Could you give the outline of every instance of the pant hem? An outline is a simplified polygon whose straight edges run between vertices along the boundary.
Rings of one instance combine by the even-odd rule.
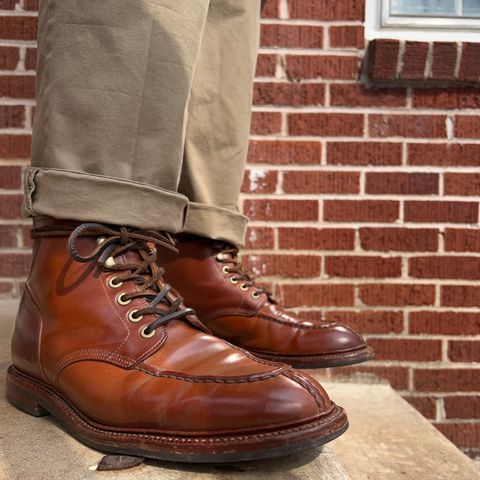
[[[227,209],[194,202],[190,202],[184,232],[219,240],[224,240],[239,246],[243,245],[245,241],[245,234],[248,218],[234,211]]]
[[[26,216],[46,215],[59,219],[70,219],[80,221],[90,221],[158,230],[162,230],[174,233],[180,232],[184,229],[187,216],[188,199],[183,195],[154,186],[139,182],[94,174],[57,169],[26,167],[24,178],[25,199],[23,211]]]

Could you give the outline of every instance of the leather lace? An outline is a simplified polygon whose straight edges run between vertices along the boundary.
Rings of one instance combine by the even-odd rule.
[[[70,256],[78,262],[84,263],[95,261],[102,270],[119,272],[114,281],[115,285],[130,281],[134,282],[138,287],[136,291],[122,294],[122,300],[126,302],[135,299],[140,298],[148,300],[148,307],[137,310],[134,314],[134,318],[139,318],[145,315],[150,314],[155,316],[155,320],[147,325],[144,331],[146,335],[150,335],[154,330],[172,320],[195,314],[193,309],[183,307],[183,301],[181,297],[169,295],[171,288],[168,284],[160,286],[164,270],[158,266],[157,259],[156,246],[160,246],[176,252],[175,242],[167,233],[123,227],[108,226],[97,223],[84,223],[75,228],[68,238],[68,248]],[[84,256],[80,254],[78,248],[78,241],[80,237],[94,237],[98,240],[96,247]],[[69,231],[62,230],[34,229],[32,233],[32,238],[61,235],[69,235]],[[131,251],[137,253],[142,259],[134,263],[115,263],[115,258]]]
[[[265,294],[272,303],[276,303],[272,297],[272,293],[267,289],[261,286],[256,283],[255,276],[252,271],[248,270],[243,266],[238,257],[239,251],[236,246],[222,242],[215,242],[212,247],[220,253],[216,257],[219,262],[228,266],[228,272],[234,274],[233,279],[235,280],[242,281],[245,287],[251,287],[255,288],[255,295]]]

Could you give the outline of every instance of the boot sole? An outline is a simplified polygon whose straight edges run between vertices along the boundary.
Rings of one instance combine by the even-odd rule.
[[[335,439],[348,429],[348,421],[345,412],[341,407],[335,405],[329,414],[301,424],[253,433],[232,432],[217,436],[213,435],[174,435],[170,433],[152,430],[127,430],[101,425],[88,418],[71,405],[52,387],[21,372],[12,365],[7,372],[7,397],[10,403],[20,410],[32,416],[39,417],[51,414],[71,436],[88,446],[100,451],[117,454],[130,455],[169,461],[213,463],[264,459],[287,455],[306,449],[322,445]]]
[[[349,352],[344,353],[317,355],[296,355],[274,354],[276,353],[248,350],[256,356],[267,360],[284,363],[288,364],[295,368],[301,369],[324,368],[344,366],[352,365],[368,361],[374,359],[374,353],[371,347],[365,346],[364,348]]]

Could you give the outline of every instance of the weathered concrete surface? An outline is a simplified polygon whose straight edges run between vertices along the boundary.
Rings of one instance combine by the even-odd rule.
[[[350,427],[347,433],[332,443],[332,449],[338,456],[353,479],[364,480],[479,480],[480,475],[472,460],[464,454],[387,385],[324,383],[326,389],[334,401],[346,408],[350,421]]]
[[[5,399],[5,371],[9,364],[9,339],[12,326],[11,316],[0,316],[0,480],[146,480],[150,479],[175,480],[213,480],[217,479],[254,480],[292,480],[299,479],[346,480],[351,479],[329,446],[278,459],[216,466],[150,462],[128,470],[113,472],[97,472],[95,469],[103,455],[82,445],[63,432],[51,417],[33,418],[13,408]]]

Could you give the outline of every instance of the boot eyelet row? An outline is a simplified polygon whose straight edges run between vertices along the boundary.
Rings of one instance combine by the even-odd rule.
[[[260,295],[257,291],[253,291],[255,292],[252,292],[251,296],[255,299],[257,299],[261,296]]]
[[[144,326],[140,331],[140,334],[143,338],[148,339],[154,336],[156,332],[156,330],[154,330],[151,332],[150,333],[146,333],[148,326]]]
[[[123,282],[118,282],[118,277],[116,276],[112,276],[108,278],[107,283],[110,288],[119,288],[122,286]]]
[[[124,305],[128,305],[131,301],[131,299],[124,299],[125,292],[121,292],[116,296],[116,300],[117,304],[124,306]]]
[[[240,287],[241,290],[243,291],[247,291],[249,287],[245,284],[242,284]]]
[[[236,284],[240,282],[239,281],[236,277],[230,277],[230,279],[229,279],[232,284]]]
[[[133,323],[135,323],[139,322],[143,319],[143,315],[135,316],[135,314],[139,311],[136,309],[132,309],[128,314],[128,320]]]
[[[230,272],[230,270],[228,266],[226,265],[222,267],[222,272],[226,275],[228,275]]]

